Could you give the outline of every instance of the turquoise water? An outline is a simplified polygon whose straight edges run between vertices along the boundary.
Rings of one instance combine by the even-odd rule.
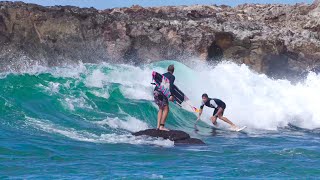
[[[320,119],[317,108],[319,104],[319,76],[311,73],[304,82],[294,85],[284,80],[275,80],[253,73],[246,67],[233,64],[223,63],[213,67],[190,63],[184,64],[171,61],[165,61],[137,67],[128,65],[94,64],[81,64],[76,66],[52,68],[35,67],[27,72],[2,74],[0,81],[0,178],[45,179],[51,178],[82,179],[89,178],[162,179],[251,178],[317,178],[320,174]],[[176,84],[185,91],[195,105],[199,106],[201,93],[206,91],[209,95],[221,98],[227,103],[226,115],[237,124],[249,126],[243,133],[229,132],[225,124],[218,122],[223,130],[214,130],[210,128],[209,117],[212,112],[205,108],[202,122],[198,124],[199,131],[195,131],[194,126],[196,115],[186,109],[180,108],[172,104],[167,124],[168,128],[186,131],[193,137],[202,139],[207,146],[174,146],[170,140],[130,136],[133,132],[156,126],[157,107],[152,101],[151,71],[164,72],[166,66],[172,63],[176,66]],[[215,80],[217,76],[221,77],[220,81]]]

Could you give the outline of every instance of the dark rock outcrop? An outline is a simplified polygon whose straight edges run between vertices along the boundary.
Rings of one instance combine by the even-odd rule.
[[[125,63],[141,63],[166,59],[184,60],[188,58],[194,58],[216,62],[226,60],[243,63],[260,73],[264,73],[276,77],[284,77],[301,73],[320,66],[320,9],[319,0],[317,0],[312,4],[281,5],[277,4],[260,5],[256,4],[245,4],[232,8],[228,6],[202,5],[189,6],[144,8],[139,6],[133,6],[129,8],[117,8],[100,11],[93,8],[81,8],[66,6],[45,7],[33,4],[27,4],[20,2],[0,2],[0,70],[19,69],[35,64],[53,66],[81,61],[86,62],[98,62],[103,61]]]
[[[156,137],[160,137],[164,139],[168,139],[172,141],[177,145],[188,144],[205,144],[204,142],[199,139],[191,138],[190,137],[186,132],[177,130],[163,131],[158,130],[154,129],[148,129],[146,130],[141,131],[134,133],[133,134],[133,135],[138,136],[146,135],[147,136]]]

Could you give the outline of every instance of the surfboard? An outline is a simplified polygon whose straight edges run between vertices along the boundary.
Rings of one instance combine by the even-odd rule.
[[[221,128],[217,126],[213,125],[211,126],[209,125],[210,128],[216,130],[226,131],[239,132],[243,132],[243,130],[247,128],[247,126],[243,126],[237,129],[227,128]]]
[[[199,112],[199,110],[190,104],[189,99],[176,85],[173,85],[173,91],[171,95],[170,88],[170,81],[166,77],[161,74],[157,72],[153,71],[152,74],[152,78],[155,83],[154,83],[163,94],[168,98],[172,95],[173,96],[175,101],[174,102],[181,107],[183,106],[183,103],[185,103],[195,112]]]
[[[244,127],[238,128],[235,130],[233,131],[240,132],[248,127],[246,126],[242,126]]]
[[[224,130],[236,132],[240,132],[248,127],[245,126],[235,129],[229,128],[226,129],[220,128],[216,126],[211,126],[215,129],[220,130]]]

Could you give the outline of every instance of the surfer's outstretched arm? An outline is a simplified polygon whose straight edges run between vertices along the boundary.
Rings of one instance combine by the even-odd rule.
[[[195,123],[196,124],[200,119],[202,112],[202,108],[201,110],[200,108],[198,117]]]

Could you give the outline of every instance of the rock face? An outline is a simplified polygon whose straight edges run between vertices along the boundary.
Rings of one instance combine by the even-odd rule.
[[[228,6],[207,6],[203,5],[187,6],[144,8],[136,5],[129,8],[117,8],[100,11],[93,8],[81,8],[66,6],[44,7],[37,5],[18,2],[0,2],[0,70],[17,69],[34,64],[53,66],[81,61],[86,62],[97,62],[104,61],[122,63],[142,63],[166,59],[184,60],[188,58],[218,62],[224,60],[246,64],[258,72],[277,77],[284,77],[290,75],[295,75],[305,71],[320,67],[320,9],[319,0],[317,0],[312,4],[280,5],[273,5],[245,4],[232,8]]]
[[[133,134],[133,135],[138,136],[144,135],[154,137],[161,137],[164,139],[168,139],[172,141],[174,141],[175,145],[192,144],[199,144],[197,145],[205,144],[204,142],[199,139],[191,138],[190,138],[189,134],[186,133],[182,131],[174,130],[166,131],[162,131],[154,129],[148,129],[146,130],[141,131],[134,133]]]

